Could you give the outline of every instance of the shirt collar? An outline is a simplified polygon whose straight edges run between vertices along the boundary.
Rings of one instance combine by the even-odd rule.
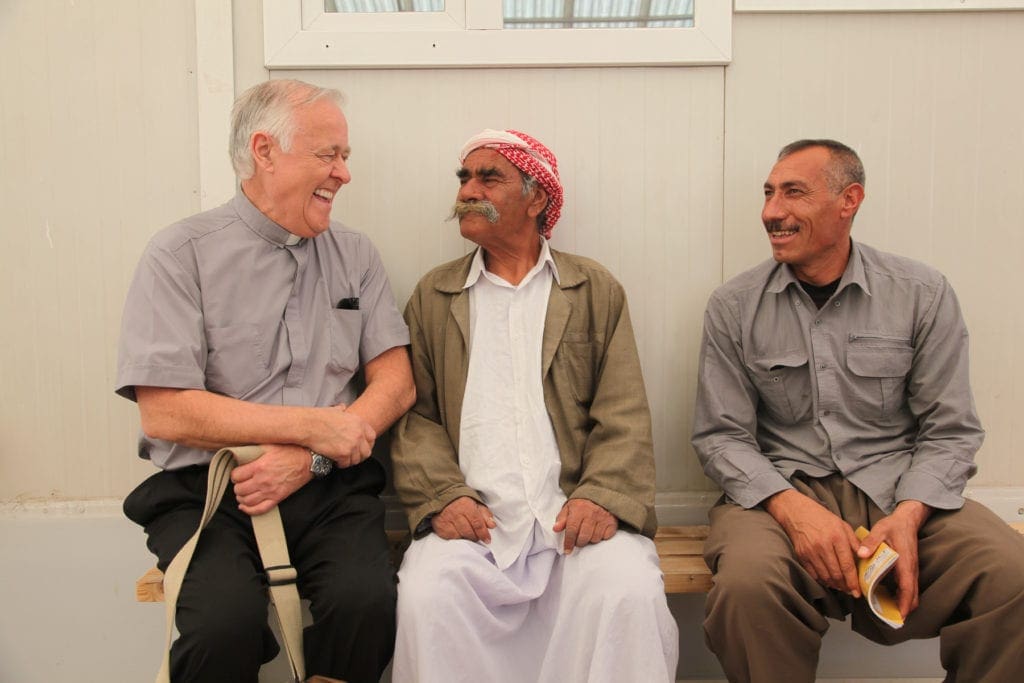
[[[234,208],[244,223],[254,232],[269,242],[280,247],[299,245],[304,239],[288,231],[262,213],[249,199],[239,186],[232,203]]]
[[[547,266],[556,282],[560,282],[557,266],[552,256],[547,239],[541,239],[541,251],[536,264],[523,279],[520,286],[528,282],[543,268]],[[463,289],[467,289],[474,286],[486,269],[482,248],[478,247],[471,263]]]
[[[836,291],[838,293],[850,285],[858,285],[866,294],[871,295],[865,272],[864,264],[859,245],[851,239],[851,250],[848,262]],[[769,279],[765,290],[772,293],[783,293],[790,285],[799,287],[800,285],[791,268],[785,264],[779,264]]]

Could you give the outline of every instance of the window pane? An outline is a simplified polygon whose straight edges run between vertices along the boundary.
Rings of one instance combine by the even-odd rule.
[[[445,10],[445,0],[324,0],[324,12],[361,13],[416,12],[441,12]]]
[[[504,28],[540,29],[591,28],[690,28],[694,26],[694,0],[503,0]]]

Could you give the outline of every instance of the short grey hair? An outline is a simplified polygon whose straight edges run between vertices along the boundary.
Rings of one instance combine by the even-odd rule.
[[[782,148],[778,155],[777,160],[781,160],[790,155],[808,148],[819,147],[827,149],[830,154],[830,164],[827,170],[830,188],[837,194],[850,185],[856,183],[864,186],[866,178],[862,161],[854,150],[843,143],[830,139],[802,139],[791,143]]]
[[[333,101],[340,109],[344,103],[344,95],[336,89],[322,88],[299,80],[279,79],[266,81],[248,89],[237,98],[231,111],[231,129],[229,143],[229,154],[233,168],[239,179],[246,180],[253,176],[255,168],[249,143],[254,132],[263,132],[274,138],[284,151],[288,151],[295,131],[293,113],[298,109],[324,98]]]
[[[520,174],[522,182],[522,195],[526,198],[539,184],[536,178],[520,170]],[[538,232],[543,234],[543,228],[546,224],[548,208],[546,204],[544,208],[537,217],[537,224]]]

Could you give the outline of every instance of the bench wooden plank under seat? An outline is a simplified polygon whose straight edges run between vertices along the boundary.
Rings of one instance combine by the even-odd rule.
[[[702,557],[703,545],[708,532],[708,526],[671,526],[660,528],[655,538],[665,582],[665,592],[671,594],[696,593],[707,592],[712,587],[711,573]],[[164,598],[162,572],[153,566],[136,581],[136,601],[141,602],[162,602]],[[408,537],[408,531],[387,531],[394,557],[399,558]],[[1024,522],[1014,522],[1009,525],[1020,533],[1024,534]]]

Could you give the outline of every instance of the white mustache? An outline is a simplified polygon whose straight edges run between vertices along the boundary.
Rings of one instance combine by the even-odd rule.
[[[448,221],[456,218],[460,219],[466,215],[472,213],[478,213],[484,216],[489,222],[493,224],[497,222],[500,216],[499,212],[494,205],[490,201],[482,200],[476,201],[456,201],[453,206]]]

